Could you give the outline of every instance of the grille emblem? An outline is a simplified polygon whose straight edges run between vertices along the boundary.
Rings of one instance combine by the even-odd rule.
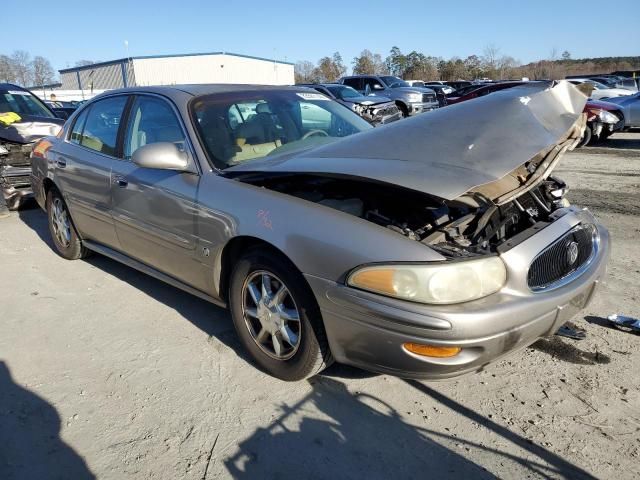
[[[574,241],[571,241],[567,246],[567,260],[569,265],[572,265],[577,261],[579,252],[578,249],[578,243]]]

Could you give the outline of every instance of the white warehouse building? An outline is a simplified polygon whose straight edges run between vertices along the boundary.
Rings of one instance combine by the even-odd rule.
[[[243,84],[294,85],[294,67],[292,63],[225,52],[131,57],[60,70],[61,88],[67,90],[105,90],[133,86],[169,85],[177,84],[230,83]]]

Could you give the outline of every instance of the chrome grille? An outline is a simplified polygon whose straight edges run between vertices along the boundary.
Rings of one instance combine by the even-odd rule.
[[[528,286],[533,290],[542,290],[550,287],[576,272],[590,261],[595,251],[595,225],[578,225],[538,255],[531,264],[528,273]]]
[[[427,93],[423,93],[422,97],[423,99],[423,103],[429,103],[436,102],[436,96],[435,94]]]

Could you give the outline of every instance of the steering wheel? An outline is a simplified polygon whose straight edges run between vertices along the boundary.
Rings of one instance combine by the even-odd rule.
[[[323,130],[317,129],[315,129],[308,132],[302,136],[301,140],[303,140],[315,135],[320,135],[325,137],[329,137],[328,133]]]

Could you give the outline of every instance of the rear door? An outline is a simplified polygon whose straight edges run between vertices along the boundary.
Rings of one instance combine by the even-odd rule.
[[[185,131],[173,106],[164,97],[148,94],[136,95],[132,103],[123,139],[123,157],[114,163],[111,176],[112,210],[117,234],[124,253],[173,277],[201,289],[206,288],[204,266],[196,257],[197,235],[196,227],[197,213],[196,199],[200,178],[197,174],[139,167],[132,162],[132,155],[137,149],[149,144],[161,142],[171,142],[190,152]]]
[[[110,213],[111,205],[111,170],[117,150],[117,141],[120,124],[127,100],[127,96],[119,95],[96,101],[85,108],[76,118],[67,139],[52,156],[55,160],[55,179],[61,189],[72,216],[75,225],[82,237],[117,249],[118,243],[112,218]]]

